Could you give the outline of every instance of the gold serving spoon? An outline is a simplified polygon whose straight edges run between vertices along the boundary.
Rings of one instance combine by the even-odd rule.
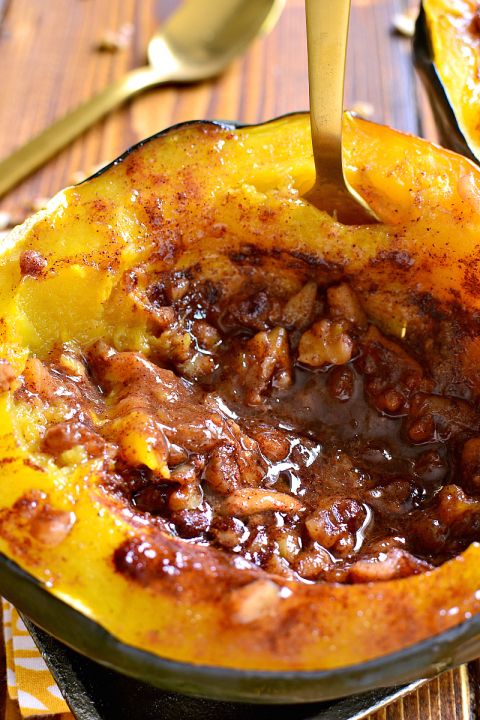
[[[107,113],[141,91],[167,82],[190,83],[216,76],[238,55],[243,52],[251,41],[261,32],[266,32],[274,27],[286,0],[184,0],[183,4],[167,21],[148,43],[148,65],[131,71],[96,96],[62,118],[0,162],[0,197]]]
[[[340,221],[347,224],[376,223],[376,217],[365,202],[346,181],[342,163],[342,125],[345,67],[350,8],[351,0],[306,0],[309,91],[312,141],[316,172],[315,185],[303,196],[307,201],[331,214],[335,213]]]

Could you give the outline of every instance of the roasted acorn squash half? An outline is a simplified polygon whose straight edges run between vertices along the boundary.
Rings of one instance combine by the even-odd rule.
[[[428,94],[442,145],[473,159],[480,160],[480,126],[479,122],[480,90],[478,71],[480,60],[480,19],[478,13],[478,3],[473,0],[423,0],[416,24],[413,46],[415,64]]]
[[[0,265],[0,428],[0,592],[46,630],[92,658],[153,683],[204,696],[261,701],[312,701],[428,676],[480,653],[480,548],[474,532],[445,563],[418,574],[376,582],[346,583],[302,580],[298,575],[269,571],[242,557],[171,532],[138,503],[125,502],[125,492],[144,492],[145,477],[155,472],[171,483],[164,453],[145,412],[145,399],[128,404],[146,377],[121,361],[114,373],[111,365],[127,355],[137,368],[164,351],[171,316],[165,308],[165,272],[171,292],[181,301],[186,280],[198,279],[215,302],[215,288],[264,281],[292,297],[306,286],[350,287],[375,327],[374,345],[383,332],[387,355],[401,338],[436,339],[439,321],[457,329],[442,337],[441,369],[455,386],[449,394],[461,398],[460,386],[475,399],[480,393],[478,316],[479,296],[480,171],[468,160],[420,139],[348,115],[345,119],[346,163],[350,181],[368,201],[382,222],[373,226],[345,226],[300,199],[314,177],[308,115],[300,113],[248,128],[200,121],[174,127],[139,144],[92,178],[55,196],[45,209],[14,230],[2,243]],[[101,376],[112,406],[125,408],[109,418],[107,438],[98,454],[98,436],[86,432],[78,413],[72,427],[72,398],[103,427],[95,386]],[[182,392],[170,385],[172,414],[188,428],[200,428],[194,405],[185,402],[186,380]],[[137,465],[122,485],[103,471],[111,460],[111,446],[122,442],[122,462]],[[475,501],[450,493],[447,504],[464,519],[477,521]],[[84,384],[91,351],[96,356],[97,375]],[[336,342],[347,326],[327,325]],[[453,425],[461,426],[457,410],[462,400],[453,399]],[[189,296],[189,308],[203,299]]]

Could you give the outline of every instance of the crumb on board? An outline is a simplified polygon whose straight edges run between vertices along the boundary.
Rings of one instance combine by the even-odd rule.
[[[126,49],[129,45],[134,31],[134,25],[130,23],[125,23],[117,30],[106,30],[95,45],[95,51],[113,53]]]

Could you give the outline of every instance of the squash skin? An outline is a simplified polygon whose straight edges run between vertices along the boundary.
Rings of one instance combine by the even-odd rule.
[[[385,223],[371,228],[343,226],[297,199],[314,179],[307,116],[297,114],[260,126],[235,130],[210,123],[187,124],[148,141],[89,181],[58,194],[46,209],[11,234],[4,244],[0,265],[1,355],[21,371],[28,351],[43,355],[58,338],[87,343],[104,336],[120,348],[148,350],[149,336],[144,319],[132,310],[121,291],[121,274],[159,248],[165,250],[160,261],[187,267],[201,259],[212,277],[224,270],[214,259],[225,248],[240,248],[250,241],[270,252],[282,248],[310,260],[313,268],[342,273],[367,300],[369,314],[392,332],[408,323],[425,323],[417,298],[429,294],[440,304],[479,310],[477,269],[480,255],[476,245],[480,222],[480,172],[469,161],[420,140],[349,116],[345,120],[348,177]],[[94,461],[67,470],[55,468],[35,447],[35,432],[29,444],[20,439],[19,428],[38,423],[38,418],[17,418],[8,392],[0,397],[2,476],[0,491],[0,551],[35,578],[54,596],[84,614],[125,644],[178,661],[227,668],[274,671],[308,671],[341,668],[399,650],[457,625],[480,610],[479,544],[433,572],[401,580],[360,586],[302,585],[280,580],[287,590],[271,614],[247,624],[232,623],[231,605],[222,593],[228,572],[219,561],[215,574],[197,569],[181,541],[152,537],[131,527],[97,489]],[[185,554],[187,568],[182,575],[182,594],[166,572],[148,589],[113,571],[112,557],[119,544],[136,535],[153,543],[158,554],[162,547]],[[70,535],[57,547],[41,547],[23,536],[10,510],[18,499],[33,488],[47,493],[54,508],[74,512],[77,518]],[[48,259],[47,271],[40,277],[19,277],[19,253],[34,249]],[[465,349],[462,368],[475,387],[480,387],[477,365],[480,343],[472,341]],[[163,223],[160,231],[145,208],[157,208],[160,195]],[[30,604],[5,583],[1,590],[22,608]],[[241,582],[263,576],[262,571],[236,570]],[[226,225],[228,231],[219,243],[218,224]],[[177,258],[171,251],[180,246]]]
[[[430,102],[442,145],[475,160],[480,161],[480,128],[478,122],[478,109],[480,102],[480,86],[478,82],[478,70],[480,43],[480,31],[476,29],[475,11],[476,3],[471,0],[423,0],[416,26],[413,47],[414,61],[427,92]]]

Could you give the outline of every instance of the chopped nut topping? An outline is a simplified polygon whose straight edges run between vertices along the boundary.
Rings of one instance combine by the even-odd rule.
[[[124,23],[118,31],[110,30],[106,30],[96,45],[96,50],[100,52],[105,52],[114,53],[127,48],[130,44],[134,30],[134,26],[129,23]]]
[[[142,266],[126,274],[121,288],[148,333],[147,352],[119,351],[102,340],[89,347],[58,343],[46,357],[29,357],[19,379],[10,363],[0,360],[0,389],[15,391],[6,401],[17,404],[20,434],[23,417],[32,409],[45,417],[41,432],[23,438],[38,463],[56,464],[62,474],[83,462],[95,468],[106,502],[119,503],[119,511],[138,527],[153,528],[147,545],[130,540],[116,552],[116,568],[142,583],[150,557],[153,575],[181,571],[183,559],[166,558],[154,546],[155,533],[183,538],[185,548],[199,542],[214,564],[229,553],[251,573],[254,566],[275,578],[348,583],[382,581],[428,571],[480,539],[480,415],[475,390],[463,381],[457,364],[449,356],[459,357],[466,334],[463,318],[436,318],[434,331],[426,333],[411,327],[405,340],[393,339],[373,324],[364,311],[364,295],[345,282],[325,283],[301,280],[262,284],[262,277],[271,271],[255,260],[244,281],[237,275],[218,284],[195,277],[195,268],[170,273],[156,268],[151,284]],[[16,521],[40,542],[55,545],[69,534],[71,515],[51,510],[46,497],[33,493],[15,508]],[[227,594],[234,622],[254,622],[277,604],[284,589],[265,577]],[[250,257],[248,248],[229,260],[243,268]]]
[[[251,488],[237,490],[230,494],[223,503],[222,510],[224,514],[236,516],[246,516],[265,511],[275,511],[287,513],[296,513],[302,511],[302,505],[300,501],[291,495],[268,490]]]
[[[299,353],[298,357],[301,363],[314,367],[322,367],[328,365],[340,365],[349,361],[352,357],[353,343],[349,335],[345,332],[342,324],[323,319],[316,323],[307,331],[302,336],[299,346]]]
[[[13,384],[16,379],[17,375],[11,363],[5,360],[0,359],[0,393],[4,393],[8,391],[12,388]]]

